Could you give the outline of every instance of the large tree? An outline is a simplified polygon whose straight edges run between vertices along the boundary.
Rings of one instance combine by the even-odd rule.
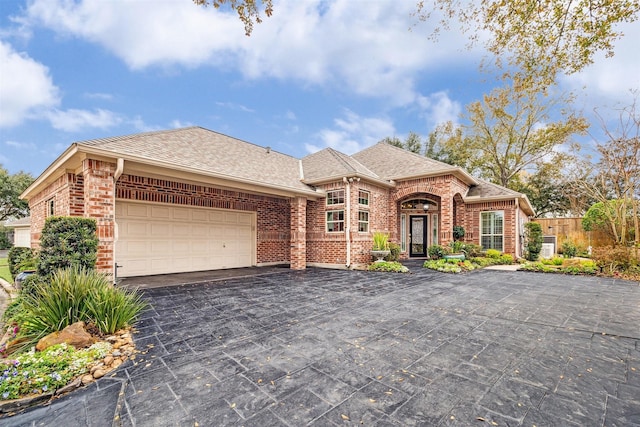
[[[584,134],[588,127],[586,120],[560,108],[566,101],[561,97],[554,100],[537,86],[517,81],[515,83],[494,89],[490,94],[484,96],[482,101],[474,102],[467,106],[467,111],[463,118],[466,124],[457,128],[451,124],[440,128],[449,130],[440,134],[443,139],[440,143],[447,153],[455,153],[455,163],[492,182],[510,188],[514,187],[523,172],[533,173],[543,164],[561,164],[558,147],[569,142],[574,134]],[[552,115],[559,115],[560,119],[552,121]]]
[[[28,205],[26,201],[19,199],[19,195],[33,182],[34,178],[29,173],[19,172],[12,175],[0,165],[0,222],[12,218],[19,218],[28,215]]]
[[[460,24],[460,30],[470,35],[470,45],[484,39],[486,48],[492,53],[498,66],[512,66],[522,74],[540,79],[548,84],[554,82],[558,72],[574,73],[593,63],[595,54],[600,51],[605,51],[607,56],[613,56],[614,42],[623,35],[616,24],[636,21],[640,11],[640,0],[440,0],[418,1],[416,16],[421,20],[435,24],[434,38],[443,30],[449,30],[456,22]]]
[[[603,215],[599,223],[607,223],[611,233],[618,243],[625,243],[630,235],[636,244],[640,243],[640,112],[637,108],[637,101],[634,100],[630,105],[620,109],[617,124],[612,127],[599,115],[602,130],[605,137],[604,141],[597,140],[595,146],[597,155],[593,161],[587,157],[582,161],[581,174],[574,180],[579,189],[589,195],[599,207],[591,216]]]

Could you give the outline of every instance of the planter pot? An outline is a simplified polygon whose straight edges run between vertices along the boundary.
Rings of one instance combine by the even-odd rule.
[[[454,254],[446,254],[444,255],[444,259],[449,260],[451,259],[452,260],[464,261],[466,259],[464,253],[458,253]]]
[[[376,261],[374,262],[382,262],[384,258],[390,254],[390,250],[372,250],[371,253],[372,256],[376,258]]]

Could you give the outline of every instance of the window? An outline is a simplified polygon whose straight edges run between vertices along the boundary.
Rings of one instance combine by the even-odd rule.
[[[336,190],[334,191],[329,191],[327,194],[326,204],[328,205],[332,205],[343,204],[344,202],[344,190]]]
[[[340,232],[344,231],[344,210],[336,210],[334,211],[326,211],[326,224],[328,232]]]
[[[55,215],[55,199],[53,198],[51,199],[49,199],[46,203],[46,217],[53,216]]]
[[[432,240],[431,244],[433,245],[438,244],[439,239],[438,232],[438,214],[433,214],[432,217]]]
[[[503,235],[504,211],[497,211],[493,212],[481,212],[481,245],[484,250],[493,249],[503,252]]]
[[[360,210],[358,213],[358,231],[361,232],[368,232],[369,230],[369,212]]]
[[[360,190],[359,193],[358,197],[358,201],[359,205],[368,206],[369,206],[370,193],[367,191]]]
[[[400,225],[401,229],[400,234],[401,232],[401,252],[406,252],[407,248],[407,239],[406,232],[407,228],[406,223],[406,214],[401,214],[401,221]]]

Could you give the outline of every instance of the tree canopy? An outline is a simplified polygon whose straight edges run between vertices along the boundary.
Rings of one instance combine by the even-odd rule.
[[[20,194],[35,180],[29,173],[19,172],[12,175],[0,165],[0,221],[27,216],[29,211],[27,202],[19,199]]]
[[[435,0],[428,2],[422,0],[417,3],[416,17],[423,21],[436,22],[432,36],[436,39],[441,30],[448,30],[457,22],[461,31],[469,34],[470,44],[474,44],[488,34],[485,46],[494,56],[498,66],[509,65],[529,76],[535,76],[551,84],[559,72],[574,73],[593,63],[596,52],[604,51],[608,57],[614,55],[614,42],[623,35],[615,24],[637,20],[640,9],[640,0],[478,0]]]
[[[262,22],[262,10],[267,17],[269,17],[273,14],[273,0],[193,0],[195,4],[206,7],[207,6],[212,6],[217,9],[218,9],[226,5],[236,12],[239,18],[245,27],[245,32],[247,36],[250,36],[253,30],[254,22],[258,24]]]

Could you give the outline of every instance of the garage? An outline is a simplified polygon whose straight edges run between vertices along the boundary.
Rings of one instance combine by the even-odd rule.
[[[121,201],[119,199],[116,203],[116,240],[115,257],[118,267],[118,277],[125,277],[247,267],[256,265],[256,213],[252,212]]]

